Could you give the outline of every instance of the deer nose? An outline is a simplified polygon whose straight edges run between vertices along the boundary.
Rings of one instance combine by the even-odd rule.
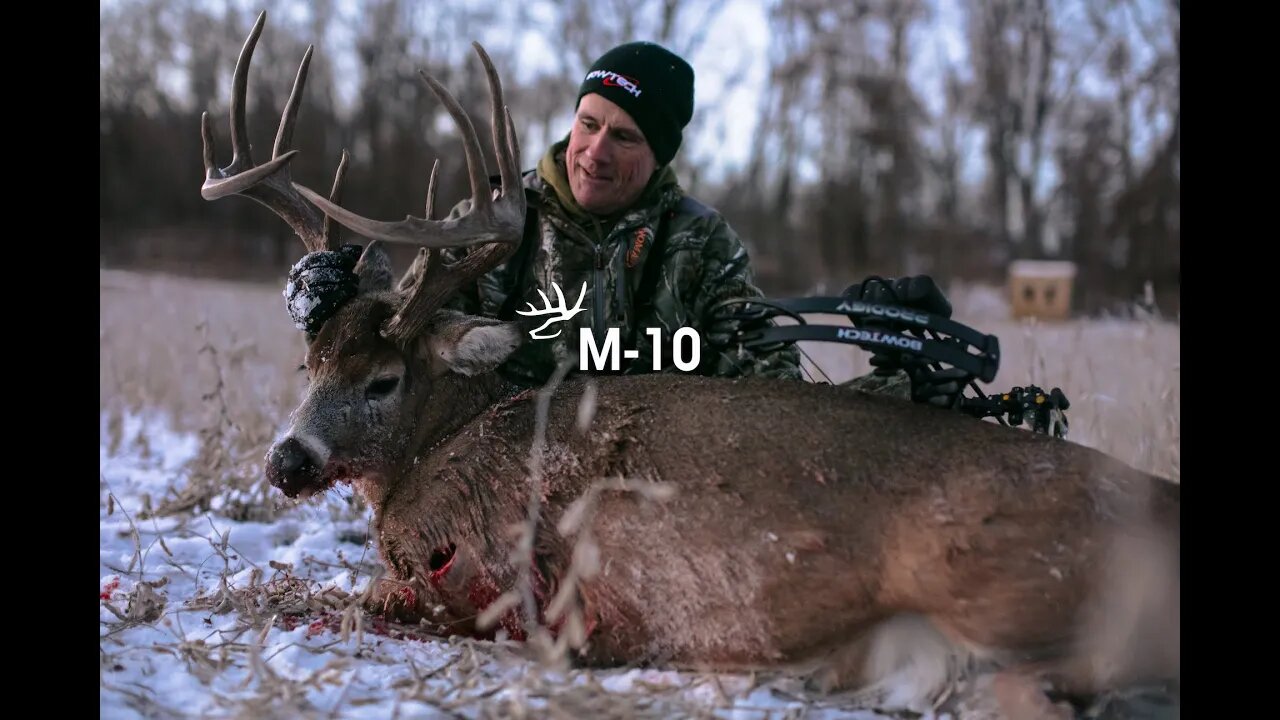
[[[274,486],[281,489],[290,497],[295,496],[307,480],[315,477],[318,469],[306,447],[294,437],[289,437],[274,445],[269,451],[266,460],[266,472],[268,481]]]

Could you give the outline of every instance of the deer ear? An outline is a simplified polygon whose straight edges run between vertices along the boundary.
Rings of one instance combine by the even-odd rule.
[[[467,376],[474,376],[494,370],[512,354],[523,342],[524,334],[517,324],[479,317],[462,315],[453,311],[440,311],[450,316],[425,338],[435,366],[442,372],[450,371]]]
[[[381,241],[375,239],[365,249],[355,267],[354,272],[359,278],[359,293],[389,290],[393,284],[393,277],[390,256],[385,250]]]

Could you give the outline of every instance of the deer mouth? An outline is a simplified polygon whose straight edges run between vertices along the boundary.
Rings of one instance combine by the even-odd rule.
[[[286,497],[306,499],[329,489],[339,482],[349,482],[359,476],[359,471],[350,460],[330,457],[322,467],[317,464],[313,455],[306,446],[291,437],[275,446],[268,453],[266,465],[266,476],[271,485],[279,489]]]
[[[354,480],[361,477],[361,472],[355,468],[350,461],[331,459],[322,469],[309,471],[305,477],[299,478],[295,485],[286,481],[286,485],[280,486],[282,491],[290,498],[299,498],[305,500],[325,492],[339,483],[349,484]],[[291,486],[294,491],[290,493]]]
[[[360,472],[356,469],[350,461],[331,459],[325,466],[318,479],[318,483],[320,490],[328,489],[340,482],[349,483],[360,476]]]
[[[310,470],[301,477],[286,478],[283,484],[277,485],[286,496],[292,499],[301,499],[305,500],[322,493],[330,489],[339,483],[351,484],[351,481],[360,477],[360,473],[354,470],[350,464],[345,462],[329,462],[322,471]]]

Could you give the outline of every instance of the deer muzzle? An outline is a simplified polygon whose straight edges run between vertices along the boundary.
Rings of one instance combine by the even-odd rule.
[[[267,453],[265,470],[267,478],[271,485],[280,489],[287,496],[291,498],[297,497],[303,490],[319,490],[322,483],[320,478],[322,465],[305,444],[301,442],[295,437],[289,436],[273,445]]]

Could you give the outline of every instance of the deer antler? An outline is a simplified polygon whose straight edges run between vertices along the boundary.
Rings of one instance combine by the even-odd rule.
[[[425,248],[422,268],[410,297],[384,328],[384,335],[405,344],[425,328],[433,312],[457,291],[500,264],[518,246],[523,232],[526,204],[520,181],[520,151],[510,113],[503,101],[501,82],[489,56],[479,43],[472,43],[483,64],[490,89],[492,133],[502,186],[495,193],[490,187],[487,167],[473,123],[448,90],[426,72],[420,72],[425,82],[450,113],[461,132],[472,191],[470,209],[459,217],[442,220],[431,219],[435,188],[435,170],[428,188],[427,215],[424,219],[408,215],[402,222],[373,221],[338,206],[295,182],[294,187],[329,217],[362,236],[393,242],[415,244]],[[435,249],[482,245],[453,264],[444,264]]]
[[[265,23],[266,15],[264,10],[259,16],[241,51],[234,73],[230,112],[233,158],[231,164],[221,169],[216,166],[214,142],[208,112],[202,113],[201,126],[206,179],[201,189],[202,196],[209,201],[232,195],[242,195],[263,204],[287,222],[301,239],[309,252],[338,249],[337,225],[302,199],[292,182],[288,164],[299,151],[287,149],[290,143],[314,46],[308,46],[280,122],[270,161],[254,166],[245,120],[248,75],[253,53]],[[338,203],[348,157],[344,150],[331,193],[332,203]]]

